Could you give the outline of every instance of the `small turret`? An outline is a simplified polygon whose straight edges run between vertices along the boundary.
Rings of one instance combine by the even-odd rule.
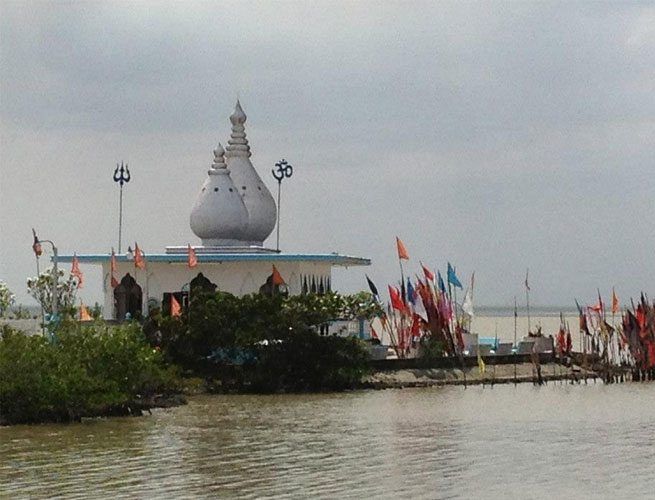
[[[203,246],[226,246],[243,244],[248,223],[248,213],[241,197],[232,180],[224,158],[224,150],[220,143],[214,151],[214,160],[208,171],[208,177],[202,186],[190,215],[190,222],[191,228],[196,235],[201,238]]]

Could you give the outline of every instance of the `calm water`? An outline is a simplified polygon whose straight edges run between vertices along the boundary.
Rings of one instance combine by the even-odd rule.
[[[324,395],[244,396],[202,396],[193,398],[188,406],[154,412],[152,416],[94,421],[65,426],[48,425],[0,428],[0,498],[410,498],[414,499],[453,498],[652,498],[655,475],[655,435],[651,427],[655,417],[655,384],[640,384],[571,386],[558,383],[539,388],[532,385],[375,391]]]

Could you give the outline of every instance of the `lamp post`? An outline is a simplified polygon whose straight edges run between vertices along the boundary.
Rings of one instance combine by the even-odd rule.
[[[56,318],[58,314],[58,250],[54,243],[50,240],[43,240],[39,239],[38,242],[41,243],[47,243],[51,245],[53,253],[53,272],[52,270],[53,278],[52,303],[52,316]]]
[[[121,162],[120,165],[118,163],[114,172],[113,177],[114,182],[119,183],[120,187],[119,210],[119,230],[118,249],[118,253],[121,254],[121,245],[122,223],[122,201],[123,185],[131,180],[131,176],[129,170],[128,165]]]
[[[290,178],[293,173],[293,167],[284,159],[283,159],[275,164],[276,169],[273,169],[272,172],[273,177],[277,180],[278,184],[277,211],[277,238],[276,251],[279,252],[280,218],[280,202],[281,184],[284,178]]]

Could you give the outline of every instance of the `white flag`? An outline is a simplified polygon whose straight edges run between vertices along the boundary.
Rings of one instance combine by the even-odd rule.
[[[469,316],[474,318],[474,314],[472,300],[471,296],[470,289],[467,289],[465,293],[465,297],[464,297],[462,305],[462,310]]]

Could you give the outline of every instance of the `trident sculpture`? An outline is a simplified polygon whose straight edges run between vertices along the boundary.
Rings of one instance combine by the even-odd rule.
[[[277,209],[277,242],[276,249],[279,253],[280,217],[280,202],[281,184],[284,178],[290,178],[293,173],[293,167],[284,159],[283,159],[275,164],[276,169],[273,169],[272,172],[273,177],[277,180],[278,184]]]
[[[114,172],[113,177],[114,182],[119,183],[120,187],[119,215],[119,228],[118,249],[118,253],[121,254],[121,245],[122,223],[122,210],[123,188],[124,183],[128,183],[131,178],[129,170],[128,165],[121,162],[116,168]]]

